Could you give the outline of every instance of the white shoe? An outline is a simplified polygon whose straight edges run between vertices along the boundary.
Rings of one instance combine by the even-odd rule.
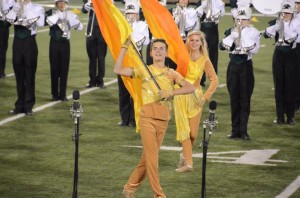
[[[181,173],[186,172],[193,171],[193,165],[189,164],[185,164],[185,165],[179,168],[175,169],[176,172]]]
[[[129,192],[125,190],[124,189],[122,193],[125,197],[126,198],[134,198],[133,193]]]
[[[184,166],[186,162],[185,158],[181,152],[178,166],[178,168],[180,168]]]

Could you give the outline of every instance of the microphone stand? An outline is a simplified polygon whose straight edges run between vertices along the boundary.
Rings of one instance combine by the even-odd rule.
[[[72,198],[77,198],[77,194],[78,178],[78,159],[79,141],[79,135],[80,137],[79,130],[79,119],[81,115],[82,111],[82,109],[80,105],[77,109],[71,109],[71,115],[74,119],[75,129],[74,137],[73,135],[75,142],[75,154],[74,171],[73,188]]]
[[[202,144],[200,143],[199,147],[200,149],[202,145],[203,147],[203,153],[202,170],[202,187],[201,198],[206,198],[206,170],[207,154],[208,146],[210,138],[212,134],[213,129],[216,129],[218,125],[217,117],[213,117],[212,119],[210,116],[210,118],[204,121],[203,122],[203,139]],[[208,133],[208,137],[206,140],[206,131],[207,127],[209,131]]]
[[[211,134],[211,128],[209,131],[209,135],[207,141],[206,138],[206,131],[207,125],[209,125],[210,124],[208,120],[207,120],[203,122],[203,139],[202,143],[203,147],[203,153],[202,170],[202,185],[201,198],[205,198],[206,196],[206,170],[207,154],[208,147],[209,141]]]

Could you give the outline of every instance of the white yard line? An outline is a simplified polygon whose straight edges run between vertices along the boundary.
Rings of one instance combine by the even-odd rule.
[[[284,191],[275,197],[276,198],[288,198],[290,196],[300,188],[300,176],[298,176]]]
[[[8,123],[16,120],[21,118],[25,116],[25,114],[23,113],[21,114],[20,114],[4,119],[0,121],[0,126],[1,126]],[[33,109],[33,113],[34,111],[35,113],[43,110],[49,107],[51,107],[61,102],[62,101],[53,101],[55,102],[50,102],[41,106],[37,107]],[[98,87],[94,87],[92,88],[86,89],[80,92],[81,95],[83,95],[93,91],[101,89]],[[106,83],[105,82],[105,86],[108,86],[117,82],[117,79],[114,79],[110,81]],[[70,95],[66,98],[71,99],[72,99],[72,95]]]

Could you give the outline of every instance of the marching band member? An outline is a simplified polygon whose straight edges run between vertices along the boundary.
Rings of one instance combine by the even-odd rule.
[[[138,48],[138,52],[139,50],[142,57],[142,49],[143,45],[148,45],[149,43],[149,36],[148,25],[143,21],[139,21],[139,13],[140,7],[137,0],[127,0],[125,4],[125,16],[126,18],[133,30],[132,35],[131,35],[133,40],[136,44]],[[118,75],[119,97],[119,107],[121,118],[121,122],[118,123],[119,126],[128,126],[133,127],[137,124],[135,124],[134,109],[134,105],[133,100],[125,86],[120,75]]]
[[[300,36],[298,32],[298,37],[296,41],[297,44],[296,45],[297,63],[297,75],[299,78],[300,74]],[[297,77],[296,94],[296,106],[295,108],[296,112],[300,112],[300,79],[298,78]],[[295,4],[296,8],[295,19],[293,20],[300,22],[300,0],[295,0]]]
[[[250,111],[251,96],[254,88],[254,78],[252,56],[258,52],[260,41],[260,31],[249,25],[252,11],[250,7],[238,7],[238,14],[235,19],[235,27],[228,31],[226,37],[220,42],[220,50],[228,50],[230,54],[230,61],[227,70],[227,85],[230,97],[231,113],[231,121],[232,129],[231,133],[226,137],[230,139],[237,138],[241,138],[245,140],[250,140],[247,128]]]
[[[12,25],[6,21],[6,16],[13,6],[14,2],[13,0],[0,0],[0,79],[4,79],[6,75],[5,76],[6,58],[6,54],[8,46],[9,32],[9,27]]]
[[[89,88],[92,87],[96,87],[105,88],[103,79],[105,75],[105,58],[107,54],[107,45],[100,30],[100,28],[96,17],[93,9],[92,0],[83,0],[84,4],[82,8],[82,12],[84,13],[88,13],[88,22],[86,30],[86,49],[89,59],[89,79],[90,77],[89,83],[85,86]]]
[[[31,0],[18,0],[14,5],[12,9],[6,16],[6,20],[10,23],[14,25],[13,57],[13,65],[14,71],[16,78],[17,92],[18,98],[15,104],[15,108],[8,113],[15,114],[24,113],[29,116],[33,114],[32,109],[35,103],[35,77],[37,65],[38,49],[35,36],[37,32],[37,27],[40,27],[44,25],[45,15],[43,7],[39,5],[32,3]]]
[[[219,52],[218,48],[219,40],[219,32],[218,28],[219,18],[225,15],[225,5],[222,0],[206,0],[201,2],[203,3],[196,9],[197,13],[200,18],[201,24],[200,30],[205,33],[206,37],[207,45],[208,45],[209,57],[212,63],[216,73],[218,72],[218,58]],[[203,86],[205,86],[206,77],[204,73],[200,83]]]
[[[175,21],[180,31],[181,37],[182,35],[183,40],[185,40],[188,33],[189,32],[195,30],[199,30],[199,25],[198,16],[196,11],[194,8],[188,7],[189,1],[190,0],[178,0],[177,6],[174,8],[170,9],[171,14],[172,14]]]
[[[264,33],[264,37],[267,38],[275,37],[276,45],[273,55],[272,65],[274,86],[275,88],[275,95],[276,113],[277,117],[274,121],[275,124],[281,124],[285,123],[285,114],[287,118],[286,122],[290,125],[294,125],[295,123],[294,119],[295,107],[296,81],[297,61],[296,50],[296,41],[299,33],[300,27],[299,23],[293,17],[294,10],[295,8],[295,4],[293,0],[286,0],[282,2],[281,9],[279,16],[275,23],[270,26],[266,29]]]
[[[55,4],[56,8],[46,11],[46,21],[50,28],[50,35],[49,56],[50,60],[51,80],[51,87],[52,101],[62,100],[63,101],[67,101],[66,93],[67,87],[67,82],[69,70],[70,56],[70,44],[71,28],[78,30],[82,30],[83,26],[78,19],[77,15],[72,12],[67,10],[68,0],[55,0]]]
[[[205,0],[207,1],[202,1],[202,4],[196,9],[197,13],[200,18],[201,24],[200,30],[204,33],[205,33],[209,52],[209,57],[213,65],[216,72],[217,74],[218,70],[218,54],[219,34],[218,25],[220,17],[224,16],[225,12],[225,5],[222,0]]]

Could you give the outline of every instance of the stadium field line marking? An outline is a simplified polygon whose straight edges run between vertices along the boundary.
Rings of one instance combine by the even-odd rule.
[[[221,88],[226,87],[226,84],[220,84],[219,83],[218,88]]]
[[[206,156],[210,159],[219,159],[217,160],[210,160],[210,162],[226,163],[237,164],[256,165],[259,166],[277,166],[277,163],[287,163],[287,161],[281,160],[274,160],[270,158],[280,150],[276,149],[264,149],[262,150],[253,150],[237,151],[215,152],[209,152]],[[181,147],[167,146],[161,146],[160,150],[171,151],[176,151],[180,152],[182,149]],[[203,157],[203,153],[193,153],[193,158],[201,158]],[[142,146],[134,146],[126,145],[128,146],[123,145],[122,147],[135,148],[142,148]],[[241,154],[238,156],[223,156],[230,154]],[[266,163],[266,162],[270,162],[271,163]]]
[[[2,120],[0,122],[0,126],[4,125],[5,124],[16,120],[21,118],[25,116],[25,115],[26,114],[22,113]],[[47,108],[55,105],[61,102],[62,101],[52,101],[54,102],[50,102],[38,107],[34,108],[33,111],[35,113],[43,110]],[[92,87],[94,88],[89,88],[79,92],[81,93],[79,94],[83,95],[90,92],[97,90],[99,90],[99,87]],[[110,81],[106,83],[105,82],[105,86],[108,86],[117,82],[117,79],[114,79]],[[70,95],[66,98],[71,99],[72,99],[72,95]]]
[[[274,198],[287,198],[289,197],[300,188],[300,176],[299,176],[286,188],[284,188],[286,189]]]

